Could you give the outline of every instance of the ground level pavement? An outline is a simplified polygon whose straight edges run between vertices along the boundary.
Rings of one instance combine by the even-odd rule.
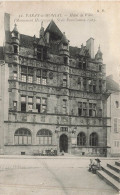
[[[64,157],[41,157],[19,156],[0,156],[0,195],[117,195],[117,191],[103,181],[96,175],[89,172],[88,173],[89,158],[83,158],[70,156]],[[106,164],[108,162],[113,161],[115,159],[101,158],[102,164]]]

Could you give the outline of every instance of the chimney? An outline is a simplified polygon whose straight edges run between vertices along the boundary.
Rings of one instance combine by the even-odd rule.
[[[10,31],[10,14],[6,13],[4,15],[4,27],[5,31]]]
[[[89,54],[92,59],[94,58],[94,39],[92,38],[88,39],[86,42],[86,46],[89,51]]]

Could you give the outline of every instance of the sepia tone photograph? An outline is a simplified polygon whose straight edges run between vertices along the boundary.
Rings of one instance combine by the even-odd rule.
[[[119,23],[120,19],[120,2],[107,2],[58,1],[32,1],[14,2],[0,1],[0,90],[0,195],[120,195],[120,56],[120,27]]]

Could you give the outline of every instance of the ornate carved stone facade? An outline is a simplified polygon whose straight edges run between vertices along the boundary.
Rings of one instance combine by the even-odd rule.
[[[4,122],[4,154],[21,154],[21,152],[25,152],[25,154],[33,154],[35,150],[56,149],[58,153],[63,150],[66,152],[82,155],[91,156],[102,156],[106,155],[107,147],[107,123],[109,127],[107,116],[106,103],[108,95],[106,92],[106,70],[104,62],[103,64],[102,53],[99,47],[96,55],[94,57],[94,39],[90,38],[86,43],[86,46],[81,45],[81,48],[71,47],[69,42],[64,32],[63,34],[52,20],[45,31],[42,25],[39,38],[27,36],[19,33],[16,24],[12,32],[10,31],[9,27],[5,25],[5,35],[4,58],[6,65],[9,70],[9,78],[5,81],[9,84],[8,91],[9,103],[8,108],[4,111],[8,113],[8,118]],[[10,18],[9,14],[5,14],[5,21],[9,22]]]

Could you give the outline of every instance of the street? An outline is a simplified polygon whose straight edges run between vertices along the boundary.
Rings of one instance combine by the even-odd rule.
[[[89,159],[87,158],[81,159],[83,158],[72,158],[68,157],[66,158],[62,157],[46,158],[48,157],[40,158],[35,157],[27,158],[22,158],[20,155],[20,158],[0,158],[0,194],[3,195],[117,195],[117,191],[103,181],[95,174],[88,172]],[[105,163],[109,160],[103,160],[103,163]]]

